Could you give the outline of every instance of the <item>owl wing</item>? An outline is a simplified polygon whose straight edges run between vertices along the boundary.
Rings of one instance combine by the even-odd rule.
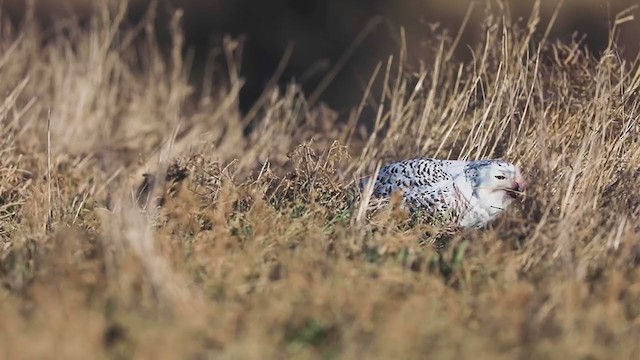
[[[418,158],[390,164],[382,168],[379,173],[374,190],[375,197],[389,197],[394,191],[402,190],[405,203],[412,209],[425,209],[429,211],[448,211],[453,203],[455,197],[453,189],[454,183],[453,178],[447,170],[447,166],[440,160],[425,158]]]
[[[376,180],[374,195],[379,196],[388,196],[393,192],[397,190],[409,191],[413,188],[424,188],[426,190],[431,187],[436,188],[447,184],[451,182],[452,178],[441,165],[439,160],[424,158],[405,160],[387,165],[381,169]]]

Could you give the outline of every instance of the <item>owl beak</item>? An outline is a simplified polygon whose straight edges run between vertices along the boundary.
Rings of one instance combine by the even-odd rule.
[[[525,191],[526,188],[528,184],[522,175],[519,169],[517,169],[516,172],[515,177],[512,182],[510,188],[507,189],[507,195],[513,199],[517,199],[518,195]]]
[[[512,185],[513,190],[516,192],[523,192],[526,190],[527,186],[527,182],[524,178],[519,170],[518,171],[517,169],[514,183]]]

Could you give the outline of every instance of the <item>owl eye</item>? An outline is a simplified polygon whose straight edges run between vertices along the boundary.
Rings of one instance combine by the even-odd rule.
[[[502,175],[496,175],[495,178],[501,180],[507,179],[506,178],[506,177]]]

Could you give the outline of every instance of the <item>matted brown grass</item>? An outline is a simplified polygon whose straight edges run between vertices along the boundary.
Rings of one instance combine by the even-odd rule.
[[[186,80],[188,67],[181,51],[180,13],[174,17],[173,51],[167,58],[161,54],[149,22],[131,30],[122,25],[123,13],[104,11],[83,28],[68,21],[44,34],[29,23],[21,29],[0,25],[0,171],[0,280],[0,357],[5,358],[487,358],[640,359],[640,67],[616,58],[615,27],[609,49],[595,59],[577,44],[548,43],[535,12],[527,23],[509,24],[488,15],[484,42],[472,48],[475,61],[463,65],[445,58],[452,41],[443,37],[434,63],[409,72],[402,65],[405,52],[390,57],[371,78],[386,84],[383,94],[368,93],[345,123],[324,106],[310,108],[296,85],[268,90],[252,117],[241,117],[236,100],[242,81],[234,66],[239,48],[229,39],[222,52],[229,62],[229,82],[219,81],[197,99]],[[524,167],[531,186],[524,199],[484,230],[456,233],[409,218],[394,198],[386,209],[370,212],[353,180],[374,172],[380,162],[424,155],[445,158],[504,157]],[[370,126],[365,126],[360,112],[367,106],[377,115]],[[622,13],[616,27],[628,20]]]

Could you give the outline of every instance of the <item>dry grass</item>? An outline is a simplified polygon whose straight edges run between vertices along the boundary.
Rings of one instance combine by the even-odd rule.
[[[163,57],[148,23],[128,30],[121,24],[123,13],[102,11],[84,28],[67,21],[44,33],[29,25],[16,31],[2,21],[0,28],[0,154],[0,281],[0,357],[5,358],[415,358],[640,358],[640,63],[625,63],[616,56],[615,40],[600,58],[592,58],[579,45],[545,42],[546,24],[539,24],[535,12],[528,23],[502,24],[499,17],[487,17],[485,40],[473,48],[475,62],[461,65],[445,58],[453,41],[443,37],[434,63],[408,72],[402,65],[404,52],[382,64],[372,79],[386,84],[383,94],[369,93],[345,123],[324,106],[310,108],[295,85],[267,91],[252,116],[243,118],[237,109],[237,94],[243,83],[234,66],[239,51],[230,39],[222,52],[229,62],[229,82],[215,81],[197,99],[187,81],[188,65],[181,53],[180,14],[174,18],[173,52]],[[505,157],[523,166],[532,185],[525,200],[484,230],[452,234],[407,217],[400,209],[366,212],[353,179],[374,172],[379,162],[419,155],[455,158]],[[363,126],[363,108],[376,114],[371,126]]]

